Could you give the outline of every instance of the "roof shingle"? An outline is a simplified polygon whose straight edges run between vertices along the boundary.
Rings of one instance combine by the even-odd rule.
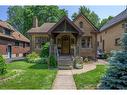
[[[28,29],[28,33],[46,33],[57,23],[45,23],[39,27],[33,28],[32,27],[29,31]]]

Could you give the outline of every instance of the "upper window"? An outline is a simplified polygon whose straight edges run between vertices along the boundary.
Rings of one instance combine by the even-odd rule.
[[[80,28],[83,28],[83,22],[80,22],[79,24]]]
[[[0,32],[3,33],[3,29],[4,28],[0,27]]]
[[[15,46],[19,46],[19,42],[17,42],[19,41],[15,42]]]
[[[11,31],[7,29],[4,29],[4,34],[10,36],[11,35]]]

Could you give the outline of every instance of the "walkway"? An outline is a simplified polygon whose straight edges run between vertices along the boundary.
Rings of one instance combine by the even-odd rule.
[[[96,62],[89,64],[85,64],[83,67],[83,69],[79,69],[65,70],[58,70],[58,72],[55,80],[53,85],[53,89],[63,89],[61,90],[66,89],[68,90],[71,89],[73,90],[77,88],[76,87],[73,77],[73,74],[78,74],[90,71],[94,69],[95,69],[97,64],[104,64],[102,65],[107,64],[107,62],[102,60],[98,60],[98,62]]]
[[[53,88],[54,89],[63,89],[61,90],[66,89],[67,90],[72,89],[76,89],[76,87],[73,77],[73,75],[71,70],[59,70],[54,83]]]

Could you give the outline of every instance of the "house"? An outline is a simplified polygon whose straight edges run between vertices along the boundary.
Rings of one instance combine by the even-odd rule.
[[[81,14],[79,14],[74,21],[71,21],[67,16],[63,16],[57,23],[51,23],[47,22],[40,26],[38,26],[38,21],[37,17],[34,17],[33,23],[33,27],[28,31],[29,36],[30,34],[31,40],[31,51],[35,51],[35,52],[39,53],[42,45],[43,44],[47,42],[50,42],[50,54],[57,54],[57,56],[66,56],[65,59],[69,57],[67,56],[74,56],[73,57],[77,56],[88,57],[94,59],[96,59],[97,40],[97,32],[99,32],[97,28],[89,21],[87,17]]]
[[[6,58],[12,58],[25,56],[25,54],[29,52],[30,48],[30,43],[29,39],[28,39],[19,32],[13,28],[10,24],[4,21],[1,21],[0,19],[0,54],[1,54]]]
[[[127,30],[127,9],[125,9],[125,10],[116,16],[112,19],[108,21],[105,25],[101,27],[100,31],[97,36],[98,46],[98,48],[102,49],[104,52],[108,53],[113,50],[119,50],[121,49],[120,45],[119,41],[120,43],[120,38],[121,38],[123,33]]]

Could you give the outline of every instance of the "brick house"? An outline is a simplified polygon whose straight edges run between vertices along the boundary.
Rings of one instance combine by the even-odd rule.
[[[68,56],[76,56],[89,57],[95,59],[96,59],[97,39],[97,34],[98,30],[87,18],[87,17],[81,14],[79,14],[74,21],[72,21],[66,16],[62,17],[57,23],[44,23],[43,25],[39,26],[38,25],[38,21],[36,17],[34,18],[33,22],[33,26],[28,32],[31,38],[31,51],[40,52],[41,46],[43,44],[46,42],[50,42],[50,54],[54,53],[55,54],[60,57],[63,56],[65,57],[64,62],[65,60],[66,59],[70,57]]]
[[[112,19],[110,20],[103,26],[102,27],[100,30],[100,31],[97,36],[98,45],[98,49],[99,48],[108,53],[113,50],[119,50],[121,49],[120,46],[119,42],[121,37],[122,37],[122,35],[127,29],[127,9],[126,9]]]
[[[21,57],[25,55],[25,54],[29,52],[30,48],[30,43],[29,39],[28,39],[19,32],[14,29],[11,25],[4,21],[1,21],[0,19],[0,54],[1,54],[6,58],[10,58]]]

